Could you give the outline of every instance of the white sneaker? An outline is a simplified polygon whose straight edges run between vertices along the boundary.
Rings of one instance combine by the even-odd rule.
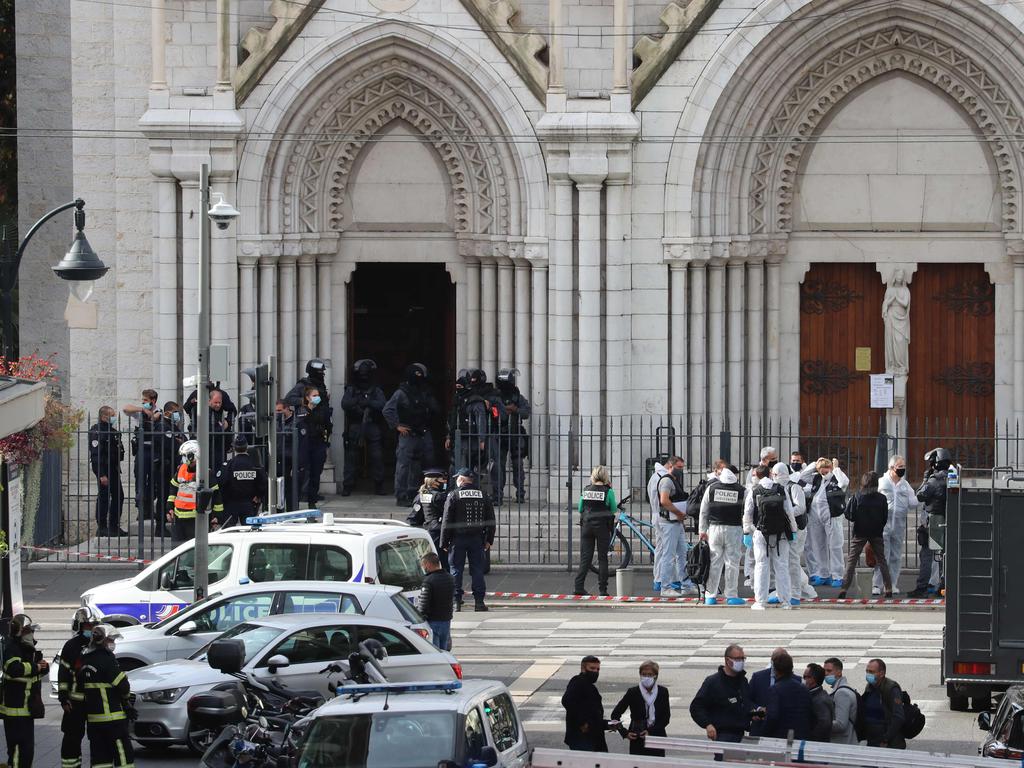
[[[694,586],[683,586],[680,592],[680,596],[696,596],[699,594],[698,589]]]
[[[662,589],[660,596],[668,598],[669,597],[673,598],[682,596],[682,592],[669,588],[667,589]]]
[[[766,606],[761,603],[756,602],[751,605],[751,610],[762,611],[766,610]]]
[[[872,587],[872,591],[871,592],[872,596],[880,596],[882,593],[881,588],[877,587]]]

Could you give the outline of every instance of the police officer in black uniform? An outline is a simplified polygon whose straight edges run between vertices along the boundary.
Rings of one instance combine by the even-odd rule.
[[[447,553],[441,548],[441,528],[445,503],[448,495],[446,471],[440,468],[428,468],[424,473],[424,481],[412,506],[412,510],[407,518],[410,525],[423,528],[429,533],[439,557],[442,569],[446,571],[450,571]]]
[[[468,369],[463,368],[458,370],[455,382],[453,402],[446,424],[446,437],[444,447],[449,453],[449,468],[453,474],[457,466],[461,466],[461,457],[463,453],[463,443],[464,437],[468,431],[468,423],[465,419],[465,400],[468,395]]]
[[[222,465],[215,475],[216,483],[224,510],[222,521],[211,519],[211,525],[216,524],[220,527],[226,527],[244,522],[245,518],[257,514],[259,507],[267,505],[268,477],[262,465],[251,457],[245,435],[235,434],[233,441],[233,457]]]
[[[130,404],[123,407],[122,412],[137,421],[130,441],[131,453],[134,458],[135,498],[139,522],[159,515],[160,511],[154,508],[163,488],[163,480],[154,476],[154,434],[159,411],[157,404],[158,393],[154,390],[146,389],[141,392],[141,405]],[[109,531],[109,535],[128,535],[117,529]]]
[[[953,462],[953,457],[950,450],[940,447],[927,453],[925,457],[928,467],[925,477],[916,494],[918,501],[922,504],[927,515],[927,529],[939,531],[939,526],[945,523],[948,471]],[[911,598],[922,598],[928,595],[935,554],[930,545],[931,533],[919,536],[920,550],[920,565],[915,589],[906,595]]]
[[[587,595],[584,589],[586,576],[589,571],[595,550],[598,556],[598,570],[599,592],[601,596],[608,596],[608,554],[611,537],[614,528],[617,503],[614,492],[610,484],[610,475],[608,467],[600,465],[593,468],[591,475],[591,483],[584,488],[578,504],[581,547],[580,564],[575,578],[574,595]]]
[[[303,405],[296,412],[296,426],[299,436],[299,452],[298,461],[300,473],[300,496],[306,499],[310,508],[315,508],[322,497],[319,492],[321,475],[325,464],[332,432],[332,410],[328,404],[329,400],[318,387],[308,386],[304,391]]]
[[[82,743],[86,729],[86,716],[83,692],[76,687],[76,677],[81,665],[81,658],[84,651],[90,644],[93,628],[99,623],[99,619],[90,607],[83,607],[76,610],[73,618],[72,629],[75,634],[66,642],[57,658],[58,670],[58,699],[64,712],[61,723],[61,729],[63,736],[61,747],[61,768],[82,768]]]
[[[326,388],[325,374],[327,366],[325,361],[317,357],[308,361],[305,367],[306,375],[298,380],[285,396],[284,400],[293,408],[297,409],[303,405],[305,388],[312,387],[319,389],[325,404],[329,404],[330,395]]]
[[[496,531],[496,523],[493,506],[490,500],[475,483],[475,475],[469,467],[458,470],[456,480],[457,488],[448,494],[443,514],[441,532],[441,546],[448,554],[451,572],[456,585],[455,600],[456,610],[461,611],[464,593],[462,575],[468,558],[472,584],[472,590],[476,611],[488,611],[484,601],[486,586],[484,577],[485,553],[491,549]]]
[[[111,406],[105,405],[98,410],[98,422],[89,428],[90,464],[98,483],[95,513],[97,524],[97,536],[114,536],[127,535],[127,532],[120,529],[120,518],[124,497],[123,485],[120,476],[120,463],[124,457],[124,447],[120,433],[114,426],[112,422],[115,411]]]
[[[371,475],[376,495],[385,495],[382,450],[382,413],[386,400],[383,390],[373,383],[373,373],[378,367],[372,359],[360,359],[353,366],[353,381],[345,387],[342,404],[346,419],[346,428],[344,436],[345,456],[342,496],[350,495],[356,483],[358,464],[365,446]]]
[[[34,633],[38,628],[26,614],[17,614],[10,620],[9,635],[3,643],[3,690],[0,711],[4,720],[4,729],[8,752],[7,765],[11,768],[31,768],[34,756],[34,721],[45,716],[41,695],[41,679],[47,675],[49,666],[36,647]]]
[[[397,506],[410,506],[416,494],[422,466],[434,464],[434,448],[431,428],[440,411],[437,401],[427,387],[428,368],[420,363],[411,363],[406,370],[406,379],[393,394],[383,409],[383,415],[390,428],[397,430],[399,437],[396,451],[395,492]]]
[[[126,675],[120,668],[114,654],[114,644],[120,636],[112,625],[98,624],[93,628],[90,644],[83,654],[77,677],[78,688],[84,692],[87,726],[92,765],[114,768],[127,768],[135,763],[129,728],[129,716],[134,714],[129,704],[130,688]]]
[[[499,413],[498,480],[496,495],[498,505],[503,502],[507,463],[510,459],[512,466],[512,481],[516,488],[516,501],[522,503],[525,499],[525,484],[524,461],[528,454],[529,439],[522,421],[529,419],[531,412],[530,403],[521,393],[516,384],[516,377],[519,372],[515,369],[502,369],[497,376],[497,390]]]
[[[463,454],[460,458],[461,463],[485,479],[486,485],[484,489],[496,502],[498,498],[497,486],[498,482],[497,454],[499,445],[498,434],[500,407],[498,393],[488,381],[486,372],[481,369],[470,369],[467,375],[467,393],[463,402],[463,422],[467,428],[462,438]]]
[[[296,489],[297,483],[297,477],[295,461],[295,455],[297,451],[297,426],[291,406],[283,399],[279,399],[276,403],[275,408],[277,449],[276,460],[276,476],[283,479],[283,492],[282,507],[287,510],[297,509],[298,501]]]

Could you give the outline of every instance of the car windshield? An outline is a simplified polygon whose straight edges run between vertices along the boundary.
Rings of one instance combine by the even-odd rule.
[[[436,768],[439,761],[455,759],[455,712],[375,712],[322,718],[315,720],[310,729],[298,764],[300,768]]]
[[[245,653],[243,664],[248,663],[253,657],[283,634],[285,630],[275,627],[244,623],[238,625],[218,636],[215,640],[219,640],[235,638],[242,640],[244,645]],[[206,661],[209,644],[208,644],[188,658],[201,661]]]
[[[402,587],[403,591],[417,590],[421,587],[424,575],[420,562],[423,556],[433,551],[428,539],[420,538],[411,538],[390,541],[378,546],[376,553],[377,577],[378,583]]]

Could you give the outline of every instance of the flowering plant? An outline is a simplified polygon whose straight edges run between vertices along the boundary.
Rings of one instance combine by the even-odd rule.
[[[5,461],[18,466],[26,466],[38,460],[45,450],[66,450],[73,445],[76,431],[83,418],[83,411],[72,407],[62,402],[58,395],[59,385],[55,363],[49,358],[44,358],[37,355],[29,355],[9,360],[0,356],[0,375],[35,381],[45,381],[51,386],[46,398],[43,418],[31,427],[0,440],[0,453]]]

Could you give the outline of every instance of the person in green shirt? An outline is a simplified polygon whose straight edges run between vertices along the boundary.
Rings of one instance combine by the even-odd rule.
[[[591,483],[584,488],[578,503],[579,522],[581,530],[580,541],[581,550],[580,565],[575,578],[574,595],[588,595],[584,588],[586,576],[590,568],[596,548],[598,559],[598,571],[599,595],[608,596],[608,552],[616,515],[617,503],[614,491],[610,484],[610,472],[608,466],[598,465],[591,472]]]

